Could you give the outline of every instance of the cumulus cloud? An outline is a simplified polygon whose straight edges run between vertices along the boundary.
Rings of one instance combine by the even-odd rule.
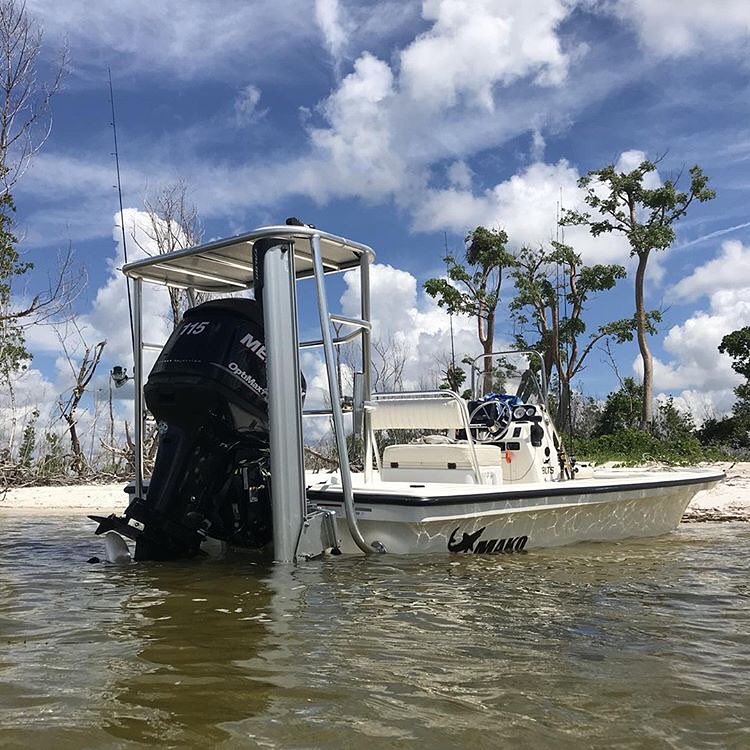
[[[27,370],[12,377],[11,389],[4,388],[0,389],[0,433],[3,438],[3,445],[8,447],[13,452],[18,448],[24,426],[31,419],[33,411],[38,409],[42,425],[49,421],[54,398],[57,394],[55,386],[39,369],[32,367]]]
[[[654,379],[655,389],[663,391],[703,405],[710,404],[719,412],[728,411],[734,401],[733,388],[741,382],[740,376],[731,369],[731,357],[718,353],[718,347],[724,335],[745,325],[750,318],[750,285],[744,288],[716,291],[710,295],[710,305],[708,310],[699,310],[682,323],[674,326],[669,330],[664,340],[664,348],[672,357],[667,363],[655,358]],[[706,417],[699,411],[693,414],[699,418]],[[701,400],[695,396],[702,393]]]
[[[442,369],[451,350],[451,317],[418,287],[417,279],[409,272],[383,264],[374,264],[371,269],[371,280],[373,339],[395,347],[408,355],[404,372],[404,390],[437,387],[442,375]],[[454,344],[457,363],[467,354],[476,356],[481,350],[477,337],[476,321],[464,315],[454,315],[452,321]],[[347,287],[341,297],[342,312],[348,315],[359,315],[359,273],[352,271],[343,275]],[[503,347],[498,338],[498,349]]]
[[[523,76],[532,75],[538,84],[557,85],[565,79],[569,60],[562,50],[556,30],[569,11],[565,4],[556,0],[529,0],[519,3],[502,0],[424,0],[422,16],[433,24],[430,30],[421,35],[401,53],[400,64],[402,85],[410,97],[421,105],[434,109],[454,106],[461,97],[488,110],[494,109],[494,88],[496,84],[507,84]]]
[[[621,153],[615,165],[615,171],[622,173],[628,173],[638,168],[640,164],[649,159],[648,155],[643,150],[632,149]],[[657,169],[644,175],[643,182],[643,186],[647,189],[654,189],[658,187],[662,184],[661,178]]]
[[[392,145],[389,115],[391,101],[395,94],[393,74],[390,65],[366,52],[355,63],[353,72],[344,78],[337,90],[326,101],[322,108],[331,127],[311,129],[310,134],[315,153],[307,163],[302,181],[309,185],[313,194],[320,195],[318,189],[330,193],[351,191],[356,194],[382,197],[396,190],[404,181],[404,165]]]
[[[618,0],[612,7],[619,17],[631,22],[635,27],[644,45],[651,51],[663,56],[680,56],[702,49],[709,52],[718,47],[724,53],[728,44],[745,43],[750,35],[750,5],[744,0],[724,0],[720,3],[710,0],[692,0],[686,3],[682,0]]]
[[[562,0],[535,0],[522,4],[501,0],[430,0],[421,6],[427,29],[394,55],[391,63],[366,50],[357,56],[352,70],[318,106],[304,125],[307,143],[283,159],[258,157],[253,163],[229,166],[205,159],[205,148],[193,131],[174,135],[173,142],[179,145],[179,163],[171,163],[163,151],[147,143],[126,161],[130,171],[122,179],[129,191],[142,191],[152,173],[171,180],[187,172],[200,190],[196,197],[204,217],[227,216],[251,206],[269,206],[292,194],[306,195],[319,202],[353,196],[376,201],[394,198],[400,207],[413,212],[431,181],[433,165],[452,158],[450,185],[466,191],[471,183],[465,157],[531,129],[535,134],[532,152],[539,158],[544,147],[539,124],[553,122],[613,85],[613,81],[594,70],[596,81],[577,79],[577,86],[561,86],[571,63],[557,32],[573,7]],[[52,234],[62,225],[72,226],[76,237],[91,237],[103,228],[90,217],[103,215],[103,196],[111,194],[112,168],[108,160],[83,153],[74,156],[48,153],[35,163],[24,189],[52,203],[32,217],[41,232]],[[331,51],[342,52],[348,25],[336,0],[318,0],[318,18]],[[228,29],[222,47],[214,46],[213,37],[199,55],[212,54],[216,59],[202,73],[187,65],[186,75],[220,77],[222,61],[244,59],[244,48]],[[83,14],[83,6],[75,1],[60,9],[36,0],[40,7],[49,10],[51,28],[60,30]],[[238,116],[258,117],[260,76],[238,99]],[[99,28],[105,17],[114,24],[123,7],[117,2],[103,11],[97,6],[86,28]],[[359,23],[377,11],[357,4],[346,13]],[[248,27],[242,8],[230,6],[226,15],[234,25]],[[158,52],[173,65],[179,59],[168,47]],[[521,97],[512,87],[521,82],[529,83]],[[148,60],[148,45],[138,53],[139,64]],[[86,32],[85,42],[94,47],[100,42]],[[259,3],[253,13],[268,13],[267,4]],[[187,43],[192,37],[188,29],[181,38]],[[75,195],[76,205],[60,198]],[[285,45],[296,38],[284,32]],[[290,10],[282,3],[280,18]],[[264,26],[266,36],[273,36],[271,27]],[[150,9],[144,9],[143,18],[150,19]],[[474,203],[459,195],[463,205]],[[437,110],[428,103],[440,100]],[[414,15],[411,3],[406,18]],[[195,18],[206,11],[197,8]]]
[[[683,278],[671,288],[670,294],[673,298],[685,300],[695,300],[704,295],[709,296],[720,290],[740,290],[750,288],[750,246],[746,246],[736,240],[722,242],[721,251],[717,256],[697,268],[689,275]]]
[[[534,163],[513,176],[478,195],[454,188],[428,191],[426,199],[414,211],[414,228],[425,231],[444,229],[460,232],[469,227],[480,225],[504,228],[513,247],[547,243],[557,235],[557,219],[560,203],[567,209],[585,209],[582,194],[577,185],[580,174],[570,163],[563,159],[555,164]],[[626,241],[621,235],[613,234],[595,238],[584,227],[565,227],[565,241],[573,246],[590,262],[626,262],[630,253]]]

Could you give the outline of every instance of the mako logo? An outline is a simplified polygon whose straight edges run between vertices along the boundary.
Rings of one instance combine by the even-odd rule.
[[[266,361],[266,351],[265,347],[260,339],[253,337],[254,336],[248,332],[239,342],[258,356],[261,361]]]
[[[447,544],[449,552],[470,552],[476,554],[497,554],[523,551],[528,541],[528,536],[523,536],[498,539],[482,540],[480,538],[486,526],[471,534],[463,532],[461,539],[457,539],[456,535],[461,527],[456,527],[451,534]]]

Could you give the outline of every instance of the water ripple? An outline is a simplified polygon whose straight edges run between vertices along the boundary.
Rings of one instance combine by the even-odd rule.
[[[75,519],[5,518],[0,560],[0,747],[111,747],[174,746],[342,748],[364,740],[369,748],[496,746],[511,741],[515,747],[738,748],[750,746],[750,623],[747,524],[710,524],[682,527],[677,534],[654,540],[579,547],[508,557],[337,558],[294,567],[265,565],[243,556],[221,561],[146,564],[123,567],[84,564],[98,550],[89,524]]]

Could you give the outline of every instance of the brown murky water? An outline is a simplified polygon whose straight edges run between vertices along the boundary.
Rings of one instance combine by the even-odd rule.
[[[119,567],[84,563],[101,548],[86,520],[0,517],[0,746],[21,748],[242,747],[287,748],[564,748],[748,748],[750,739],[750,523],[684,525],[673,535],[655,540],[599,545],[505,557],[335,558],[294,567],[261,565],[241,556],[228,560]]]

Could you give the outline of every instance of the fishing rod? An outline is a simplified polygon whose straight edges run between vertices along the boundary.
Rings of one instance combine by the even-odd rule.
[[[120,219],[120,225],[122,237],[124,262],[128,264],[128,258],[126,236],[124,221],[121,178],[116,122],[112,77],[110,68],[108,66],[108,74],[110,98],[111,110],[111,124],[113,132],[114,153],[116,172]],[[132,348],[135,359],[135,342],[133,326],[133,314],[130,281],[126,276],[126,282],[128,306]]]

